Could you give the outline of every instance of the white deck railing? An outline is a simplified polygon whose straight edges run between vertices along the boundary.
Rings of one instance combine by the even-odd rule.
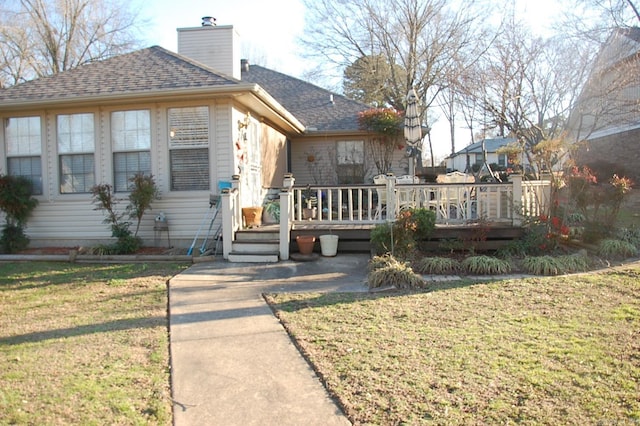
[[[293,186],[293,178],[285,178],[284,189],[280,194],[280,259],[288,259],[290,231],[295,222],[310,221],[320,224],[376,224],[394,220],[402,210],[410,208],[425,208],[435,211],[437,224],[472,224],[480,221],[520,226],[523,216],[538,216],[547,212],[550,205],[550,181],[523,181],[520,176],[512,176],[512,181],[504,183],[397,184],[392,177],[386,180],[386,184]],[[239,201],[239,178],[234,176],[232,188],[222,192],[223,250],[225,259],[231,250],[231,245],[235,238],[235,233],[242,225]]]
[[[539,215],[548,208],[550,186],[548,181],[523,181],[518,176],[513,182],[503,183],[404,184],[396,184],[393,179],[388,179],[386,185],[362,185],[293,187],[293,222],[310,220],[319,222],[344,223],[377,223],[395,219],[401,211],[410,208],[425,208],[435,211],[437,224],[462,224],[480,221],[497,222],[519,225],[521,215]]]

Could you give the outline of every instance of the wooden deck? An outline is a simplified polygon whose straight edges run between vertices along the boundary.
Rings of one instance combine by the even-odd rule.
[[[476,223],[463,225],[445,225],[437,224],[432,237],[420,245],[431,250],[437,250],[441,245],[443,241],[456,240],[468,248],[473,244],[477,250],[495,250],[522,236],[523,232],[522,228],[508,225],[494,224],[487,226],[481,226]],[[291,234],[291,240],[295,250],[295,239],[297,235],[313,235],[317,237],[330,233],[339,236],[339,243],[338,252],[371,252],[370,232],[377,224],[330,224],[314,221],[294,222]]]
[[[338,252],[371,252],[370,234],[375,225],[387,224],[389,219],[395,219],[404,209],[423,208],[434,211],[436,216],[436,229],[429,240],[420,242],[420,247],[429,250],[441,249],[444,241],[449,248],[455,245],[458,249],[495,250],[524,234],[521,225],[524,217],[536,217],[548,211],[550,194],[550,181],[522,181],[522,177],[514,175],[508,183],[402,184],[387,176],[386,185],[315,186],[297,187],[285,183],[279,195],[281,232],[278,225],[265,226],[261,230],[272,232],[271,240],[278,240],[280,259],[288,259],[290,253],[297,251],[296,239],[298,235],[309,234],[317,237],[330,233],[339,236]],[[223,255],[227,258],[232,251],[236,233],[242,233],[243,222],[240,212],[239,181],[234,181],[231,188],[222,192],[223,232]]]

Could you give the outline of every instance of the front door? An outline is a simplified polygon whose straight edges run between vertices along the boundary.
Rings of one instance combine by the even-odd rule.
[[[245,151],[246,158],[243,172],[241,176],[242,184],[242,206],[262,206],[262,177],[261,154],[261,145],[259,128],[260,124],[255,120],[251,119],[246,133],[247,139],[245,143]]]

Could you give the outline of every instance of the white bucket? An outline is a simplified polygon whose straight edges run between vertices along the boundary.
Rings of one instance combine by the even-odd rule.
[[[336,256],[337,252],[338,244],[338,239],[339,239],[337,235],[323,235],[319,236],[321,248],[321,255],[329,257]]]

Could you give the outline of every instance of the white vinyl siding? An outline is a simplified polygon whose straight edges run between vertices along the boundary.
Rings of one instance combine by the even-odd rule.
[[[7,159],[7,167],[9,175],[22,176],[28,179],[32,182],[32,192],[36,195],[41,195],[43,190],[42,185],[42,174],[41,151],[42,142],[41,127],[41,121],[39,116],[32,117],[18,117],[5,119],[5,132]]]
[[[111,114],[111,133],[113,154],[114,176],[114,188],[116,192],[129,191],[130,180],[135,174],[140,173],[147,175],[151,174],[151,156],[150,152],[151,138],[150,110],[135,110],[133,111],[116,111]]]
[[[173,191],[210,190],[209,159],[209,108],[205,106],[199,107],[173,108],[168,109],[170,159],[170,189]]]

